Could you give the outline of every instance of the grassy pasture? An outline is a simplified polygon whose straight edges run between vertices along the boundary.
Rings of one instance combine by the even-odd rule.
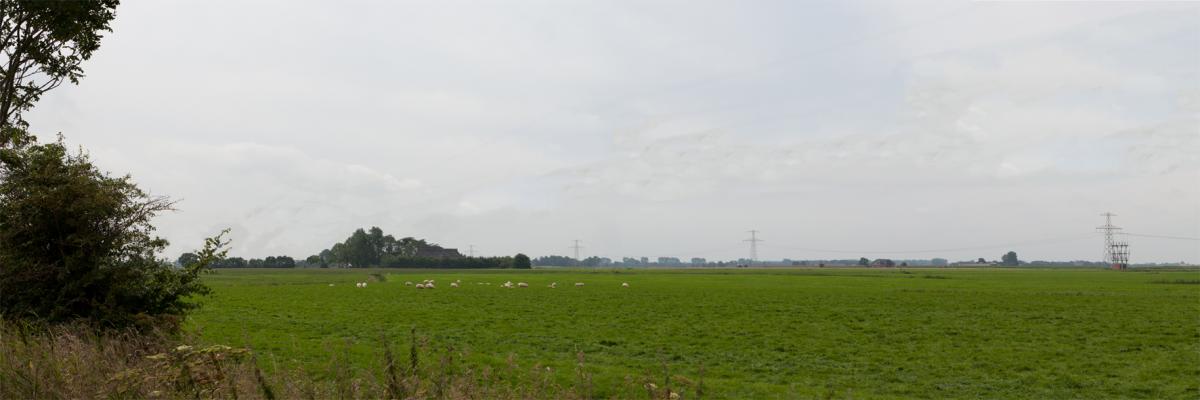
[[[548,366],[554,379],[567,383],[577,380],[577,352],[584,353],[584,371],[591,376],[595,397],[646,397],[636,389],[649,379],[663,385],[666,367],[685,398],[692,397],[703,368],[704,393],[709,398],[903,397],[1142,398],[1200,398],[1200,271],[1120,272],[1101,270],[1022,269],[859,269],[430,271],[426,270],[301,270],[222,270],[205,278],[216,291],[188,324],[206,342],[253,346],[265,368],[301,367],[317,375],[329,373],[333,357],[348,358],[350,367],[373,371],[381,364],[381,335],[404,350],[413,326],[434,353],[452,347],[463,365],[497,368]],[[437,279],[437,290],[416,290],[403,282]],[[530,289],[502,289],[498,285],[506,280],[529,282]],[[353,282],[371,279],[373,273],[386,279],[359,290]],[[448,287],[456,278],[463,281],[461,289]]]

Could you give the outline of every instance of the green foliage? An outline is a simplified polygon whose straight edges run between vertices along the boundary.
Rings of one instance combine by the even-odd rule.
[[[1009,251],[1001,257],[1001,265],[1008,266],[1019,266],[1020,262],[1017,255],[1014,251]]]
[[[109,23],[114,17],[119,0],[82,0],[60,1],[20,0],[0,0],[0,49],[6,57],[0,65],[0,128],[26,126],[20,115],[33,106],[43,93],[56,87],[64,81],[75,83],[84,75],[80,64],[89,58],[99,47],[102,33],[110,30]],[[0,149],[10,144],[4,135],[0,135]]]
[[[861,266],[869,266],[870,264],[870,260],[864,257],[860,258],[857,264]]]
[[[151,196],[137,187],[128,176],[116,178],[100,172],[90,161],[86,154],[69,152],[61,141],[49,144],[31,144],[0,150],[0,311],[4,318],[56,322],[82,319],[107,327],[145,326],[149,323],[175,321],[196,305],[187,298],[207,292],[199,280],[199,273],[221,255],[219,238],[209,239],[204,249],[188,260],[190,264],[178,269],[155,257],[168,243],[155,235],[151,220],[157,214],[171,209],[172,203],[168,198]]]
[[[357,229],[343,242],[335,243],[331,248],[321,251],[318,256],[321,266],[353,267],[357,268],[374,267],[407,268],[513,268],[513,257],[465,257],[455,249],[448,249],[422,239],[407,237],[396,239],[391,235],[386,235],[379,227],[372,227],[368,230]],[[319,260],[309,256],[308,262],[311,266]]]
[[[530,259],[528,256],[522,253],[518,253],[513,259],[512,268],[517,269],[531,269],[532,267]]]
[[[179,266],[185,266],[190,265],[195,263],[199,260],[199,256],[193,252],[186,252],[177,257],[176,264]]]

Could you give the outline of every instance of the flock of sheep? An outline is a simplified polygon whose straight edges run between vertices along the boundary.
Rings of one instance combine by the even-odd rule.
[[[436,288],[434,279],[427,279],[414,285],[416,289],[432,289]],[[528,288],[529,284],[525,282],[519,282],[515,283],[507,281],[499,286],[510,289],[515,288]],[[450,282],[450,288],[456,288],[460,287],[461,279]],[[367,282],[356,282],[356,288],[367,288]],[[626,281],[621,284],[622,289],[631,287]],[[574,287],[581,287],[585,285],[583,282],[575,282]],[[549,288],[557,288],[557,282],[553,282],[548,285]],[[413,281],[406,281],[404,286],[414,286]],[[481,282],[477,282],[476,285],[491,285],[491,283]],[[332,283],[328,286],[335,286]]]

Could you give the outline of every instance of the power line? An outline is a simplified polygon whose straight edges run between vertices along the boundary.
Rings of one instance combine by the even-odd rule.
[[[580,249],[583,247],[579,245],[580,240],[574,240],[574,244],[570,248],[574,249],[574,258],[576,262],[577,266],[581,262],[580,257]]]
[[[1112,217],[1117,215],[1110,212],[1099,214],[1105,217],[1105,224],[1096,228],[1104,233],[1105,242],[1104,253],[1104,260],[1115,269],[1124,270],[1128,263],[1128,243],[1123,241],[1116,241],[1115,236],[1121,228],[1112,224]]]
[[[1142,234],[1134,233],[1125,232],[1121,233],[1116,233],[1120,235],[1153,238],[1171,239],[1180,240],[1185,240],[1200,241],[1200,238],[1192,237],[1175,236],[1165,235],[1160,235]]]
[[[1078,236],[1053,238],[1038,240],[1006,243],[1002,244],[965,247],[918,250],[896,250],[892,251],[864,250],[824,249],[804,247],[767,245],[770,247],[791,250],[807,251],[811,252],[826,253],[861,254],[910,254],[933,253],[952,252],[974,250],[985,250],[1025,245],[1031,245],[1050,244],[1094,238],[1093,233],[1085,236]]]
[[[762,241],[756,237],[758,231],[756,230],[747,231],[751,234],[751,238],[743,241],[750,242],[750,264],[753,265],[756,261],[758,257],[757,254],[757,243]]]

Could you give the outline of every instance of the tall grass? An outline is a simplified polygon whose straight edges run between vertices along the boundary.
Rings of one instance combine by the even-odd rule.
[[[249,349],[218,345],[202,346],[188,345],[194,340],[157,333],[137,333],[132,331],[100,332],[83,325],[35,327],[0,321],[0,399],[146,398],[311,399],[340,398],[403,399],[580,399],[593,397],[591,376],[582,351],[577,354],[577,381],[566,386],[557,382],[544,364],[520,367],[511,357],[503,368],[460,364],[465,355],[450,348],[440,351],[435,350],[413,330],[409,340],[408,360],[397,359],[391,339],[380,337],[381,362],[377,369],[352,369],[338,350],[331,350],[328,371],[314,371],[275,369],[269,373],[259,368],[257,355]],[[645,390],[646,398],[675,399],[688,391],[698,396],[701,387],[671,388],[672,377],[668,372],[663,382],[627,377],[625,385]]]

